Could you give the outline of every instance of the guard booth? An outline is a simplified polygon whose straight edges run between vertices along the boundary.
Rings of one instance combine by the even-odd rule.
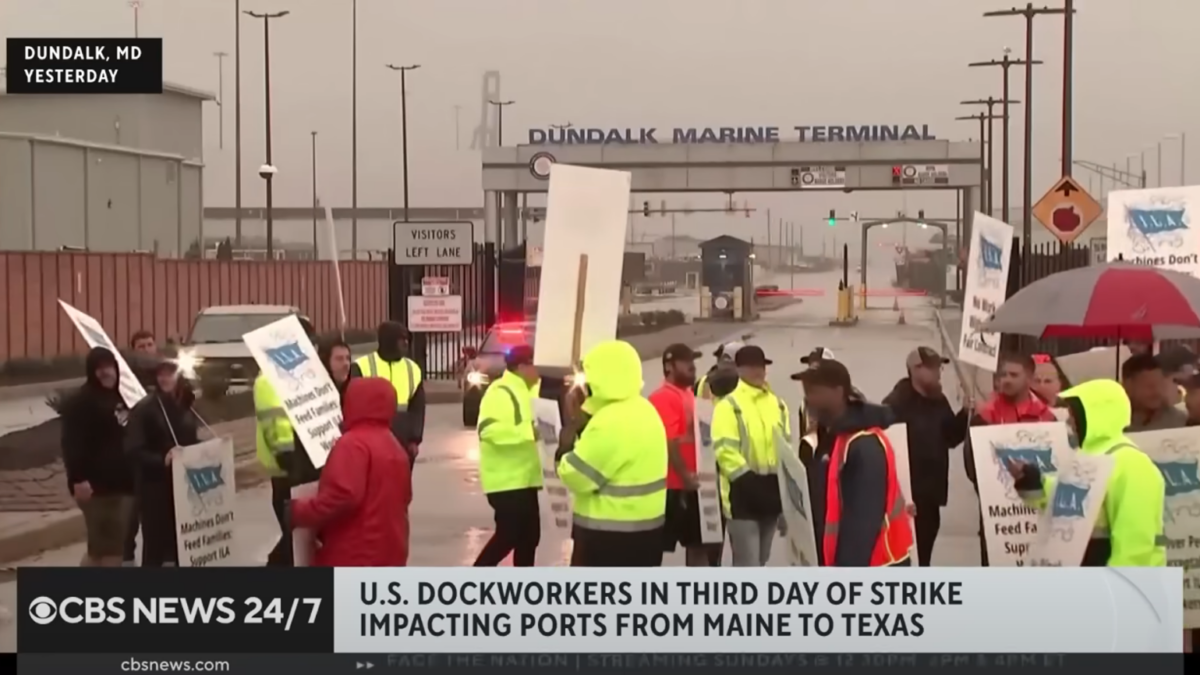
[[[753,304],[753,247],[751,243],[728,235],[723,235],[699,244],[701,250],[700,303],[698,318],[719,321],[745,321],[754,319]]]

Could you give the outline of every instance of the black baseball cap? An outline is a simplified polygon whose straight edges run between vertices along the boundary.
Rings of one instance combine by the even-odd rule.
[[[825,387],[840,387],[846,390],[847,395],[851,395],[854,391],[849,371],[843,364],[838,361],[830,359],[821,359],[817,364],[804,371],[792,375],[791,378],[810,386]]]
[[[678,361],[693,361],[702,357],[702,353],[693,349],[686,344],[678,343],[667,346],[662,355],[663,364]]]
[[[534,358],[534,352],[532,347],[528,345],[516,345],[505,353],[505,362],[508,367],[513,367],[533,364]]]
[[[770,365],[774,362],[767,358],[762,348],[756,345],[747,345],[738,349],[734,357],[735,366],[763,366]]]

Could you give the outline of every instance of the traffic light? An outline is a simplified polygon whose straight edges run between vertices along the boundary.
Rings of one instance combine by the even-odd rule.
[[[650,201],[643,201],[643,213],[645,217],[649,217],[651,213],[650,206]]]
[[[828,217],[828,226],[832,227],[836,226],[837,217],[835,209],[830,209]]]
[[[925,213],[923,209],[918,210],[918,219],[923,221],[925,217]]]

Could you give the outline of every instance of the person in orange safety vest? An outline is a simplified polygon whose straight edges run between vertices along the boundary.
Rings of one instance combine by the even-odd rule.
[[[815,538],[818,543],[818,559],[821,566],[855,567],[870,566],[909,566],[914,537],[910,513],[899,486],[893,450],[883,431],[896,420],[889,408],[867,403],[854,390],[848,370],[838,361],[822,359],[819,364],[799,374],[808,406],[818,422],[817,444],[808,475]]]

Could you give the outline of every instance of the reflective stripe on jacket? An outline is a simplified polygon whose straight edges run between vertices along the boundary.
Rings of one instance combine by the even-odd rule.
[[[518,374],[508,371],[488,388],[481,400],[477,428],[480,445],[480,481],[484,494],[528,488],[541,488],[543,484],[541,461],[535,431],[530,388]]]
[[[406,411],[409,403],[422,380],[421,368],[409,358],[404,358],[399,361],[390,363],[379,356],[377,352],[359,358],[355,361],[364,377],[380,377],[391,382],[397,393],[397,411]]]
[[[717,461],[722,507],[727,518],[735,518],[730,484],[745,475],[750,474],[777,480],[778,453],[791,451],[777,446],[782,441],[786,445],[791,436],[786,404],[768,389],[761,389],[740,381],[736,389],[729,395],[719,399],[714,409],[712,428],[714,453]],[[776,494],[779,488],[772,486]]]
[[[667,459],[667,435],[657,411],[640,393],[642,386],[640,357],[630,344],[615,340],[596,345],[583,360],[583,367],[591,394],[586,406],[591,416],[571,451],[564,453],[557,464],[558,476],[573,495],[574,525],[590,530],[616,532],[644,532],[662,527],[665,519]]]
[[[837,555],[839,528],[843,507],[841,492],[841,473],[846,463],[852,442],[861,437],[874,435],[883,447],[887,464],[886,505],[877,540],[871,555],[870,566],[887,566],[908,560],[914,540],[913,528],[898,481],[893,450],[883,430],[877,427],[850,434],[843,434],[836,439],[830,457],[827,477],[825,527],[822,545],[824,561],[827,566],[833,566]]]
[[[294,433],[281,399],[265,376],[260,375],[254,380],[253,393],[256,421],[256,456],[261,465],[272,475],[281,476],[285,474],[280,465],[278,455],[293,451],[295,442]]]

